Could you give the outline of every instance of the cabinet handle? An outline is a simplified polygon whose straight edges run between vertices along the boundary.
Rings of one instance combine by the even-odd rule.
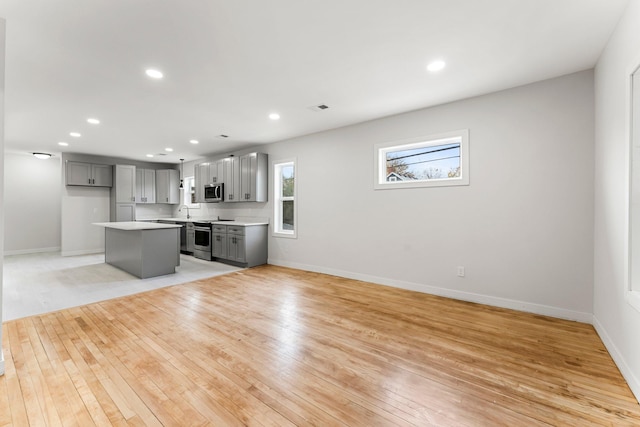
[[[88,180],[88,184],[91,184],[91,180],[90,177]]]

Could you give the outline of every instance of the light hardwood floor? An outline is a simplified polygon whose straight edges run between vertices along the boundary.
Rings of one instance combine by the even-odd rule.
[[[98,425],[333,426],[417,426],[640,425],[640,408],[593,328],[589,325],[457,301],[330,276],[271,266],[265,266],[126,297],[3,323],[6,375],[0,378],[0,425]]]

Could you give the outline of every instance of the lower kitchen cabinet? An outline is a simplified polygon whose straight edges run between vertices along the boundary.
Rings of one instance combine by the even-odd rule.
[[[212,227],[212,255],[215,260],[245,267],[251,267],[267,263],[267,225],[249,225],[245,226],[231,225],[220,225],[214,224]]]

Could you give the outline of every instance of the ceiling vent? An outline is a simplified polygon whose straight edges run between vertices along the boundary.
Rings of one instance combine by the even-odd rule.
[[[323,111],[329,108],[330,107],[325,104],[320,104],[315,106],[309,107],[310,110],[318,112]]]
[[[156,155],[161,156],[165,156],[168,154],[164,153],[159,153]]]
[[[227,138],[230,136],[222,134],[221,134],[217,136],[219,137],[217,138],[224,138],[222,139]]]

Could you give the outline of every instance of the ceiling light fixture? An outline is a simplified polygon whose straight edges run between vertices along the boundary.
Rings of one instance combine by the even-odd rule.
[[[169,152],[173,152],[173,149],[171,148],[165,148],[165,151]]]
[[[197,144],[200,142],[197,140],[193,139],[189,141],[191,144]]]
[[[183,181],[183,167],[184,159],[180,159],[181,163],[180,176],[180,181],[179,188],[182,189],[184,188]]]
[[[81,137],[81,134],[77,132],[70,132],[69,135],[73,137],[77,137],[75,138]]]
[[[63,146],[67,146],[70,145],[66,142],[58,142],[58,145]]]
[[[162,79],[163,77],[163,73],[160,71],[156,69],[147,69],[145,72],[146,75],[151,78],[156,79]]]
[[[151,158],[155,157],[154,156],[153,154],[146,154],[146,157]]]
[[[278,120],[280,119],[280,115],[277,113],[272,113],[268,115],[271,120]]]
[[[431,72],[435,72],[440,71],[445,68],[446,64],[443,60],[437,60],[432,62],[427,65],[427,70]]]
[[[100,120],[99,120],[95,118],[88,118],[87,121],[88,123],[93,124],[100,124]]]
[[[52,155],[48,153],[35,152],[34,151],[33,156],[39,159],[44,160],[48,159],[52,157]]]

